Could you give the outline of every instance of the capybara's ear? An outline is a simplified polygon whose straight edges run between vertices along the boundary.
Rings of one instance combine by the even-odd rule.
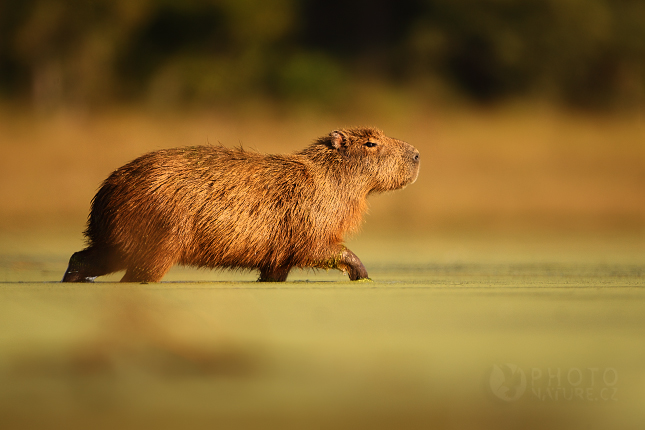
[[[337,130],[330,132],[331,140],[331,144],[335,149],[339,149],[342,146],[346,146],[347,144],[347,136],[342,132],[338,130]]]

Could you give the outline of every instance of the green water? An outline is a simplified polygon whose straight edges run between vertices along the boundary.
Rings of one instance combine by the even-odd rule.
[[[564,246],[522,245],[487,247],[486,242],[390,242],[384,247],[359,240],[351,246],[362,257],[374,282],[352,283],[341,273],[296,271],[285,284],[260,284],[253,281],[258,274],[174,269],[160,284],[61,284],[57,282],[76,243],[24,244],[7,240],[0,264],[0,428],[240,428],[247,427],[308,428],[642,428],[645,423],[645,271],[640,248],[610,242]]]

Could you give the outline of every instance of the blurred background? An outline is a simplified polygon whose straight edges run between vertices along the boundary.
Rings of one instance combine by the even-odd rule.
[[[304,100],[338,107],[355,98],[361,85],[367,82],[410,90],[429,100],[448,93],[485,105],[511,98],[539,96],[574,107],[589,109],[636,108],[643,83],[642,59],[645,48],[645,6],[638,0],[573,0],[485,1],[407,0],[398,1],[234,0],[104,0],[4,1],[0,5],[0,87],[5,100],[25,102],[40,110],[70,107],[85,109],[116,102],[144,102],[172,107],[195,105],[206,107],[262,97],[278,100]]]
[[[338,126],[373,125],[420,148],[424,163],[419,181],[404,192],[374,200],[367,231],[457,232],[572,232],[640,235],[643,230],[643,106],[645,78],[645,3],[635,0],[551,0],[505,1],[403,0],[399,1],[237,0],[25,0],[0,2],[0,220],[3,231],[24,227],[51,230],[53,225],[70,224],[80,231],[94,193],[109,172],[145,151],[166,147],[220,142],[229,146],[241,144],[265,152],[292,152]]]

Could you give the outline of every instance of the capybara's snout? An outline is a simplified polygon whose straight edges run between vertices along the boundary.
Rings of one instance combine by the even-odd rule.
[[[418,150],[413,146],[408,144],[408,149],[405,154],[404,158],[406,159],[410,177],[406,184],[411,184],[415,182],[418,177],[420,165],[420,154]]]

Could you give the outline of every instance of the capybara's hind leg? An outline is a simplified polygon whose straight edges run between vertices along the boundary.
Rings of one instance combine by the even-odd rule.
[[[159,282],[174,264],[174,260],[168,260],[163,262],[155,261],[154,264],[148,263],[133,264],[128,267],[124,276],[120,282]]]
[[[96,277],[115,272],[122,269],[119,258],[110,250],[103,248],[91,247],[75,253],[71,256],[68,267],[61,282],[90,282]]]
[[[260,273],[259,282],[284,282],[287,278],[291,267],[280,267],[278,268],[262,268]]]

